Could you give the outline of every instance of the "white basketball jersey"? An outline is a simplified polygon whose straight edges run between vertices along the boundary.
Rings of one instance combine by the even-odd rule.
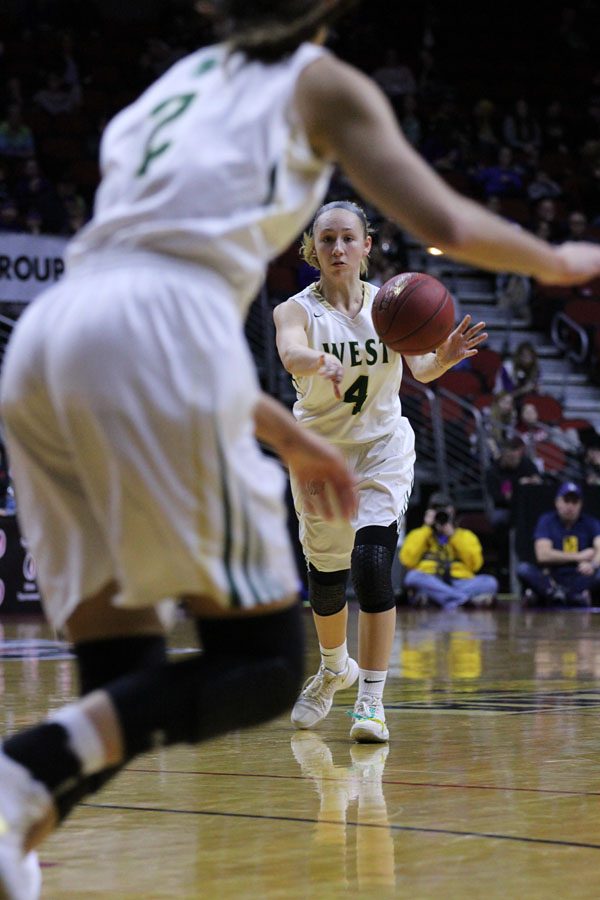
[[[142,250],[186,258],[219,271],[233,287],[242,311],[262,284],[267,263],[285,249],[308,222],[324,198],[332,167],[313,155],[294,104],[294,93],[299,73],[327,50],[306,42],[287,59],[271,65],[246,60],[240,53],[229,57],[223,44],[207,47],[179,61],[131,105],[114,117],[103,136],[100,157],[102,176],[92,220],[70,244],[69,262],[92,250]]]
[[[344,367],[344,377],[340,386],[341,400],[335,398],[332,382],[319,376],[297,376],[293,379],[298,398],[293,409],[296,419],[336,444],[371,442],[394,432],[401,426],[410,428],[410,424],[402,415],[399,393],[403,369],[402,357],[385,346],[375,332],[371,317],[372,302],[378,289],[375,285],[364,283],[364,297],[362,309],[355,318],[350,318],[328,304],[316,289],[316,284],[311,285],[290,299],[302,306],[307,316],[307,334],[310,347],[338,356]]]

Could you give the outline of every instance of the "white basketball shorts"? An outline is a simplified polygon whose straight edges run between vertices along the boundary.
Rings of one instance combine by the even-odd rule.
[[[122,591],[114,602],[124,607],[142,607],[185,595],[210,595],[224,606],[254,607],[294,595],[299,585],[286,525],[285,479],[279,464],[263,455],[254,439],[252,412],[259,390],[253,364],[228,287],[220,277],[191,264],[143,254],[80,263],[61,283],[37,299],[18,322],[7,352],[0,389],[0,398],[21,527],[37,565],[39,583],[48,619],[60,628],[80,602],[114,578]]]
[[[352,445],[337,445],[347,461],[357,480],[358,494],[358,506],[356,514],[350,522],[339,518],[328,521],[304,509],[302,494],[292,477],[291,483],[295,506],[299,521],[299,535],[306,560],[319,570],[325,572],[349,569],[356,532],[363,527],[371,525],[389,526],[395,519],[400,522],[407,509],[413,484],[415,456],[414,443],[414,433],[407,419],[403,417],[398,431],[374,442]]]

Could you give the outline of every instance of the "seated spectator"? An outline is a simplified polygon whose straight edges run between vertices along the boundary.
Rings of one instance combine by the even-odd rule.
[[[407,64],[400,61],[397,50],[391,47],[386,50],[382,66],[375,70],[372,74],[373,80],[379,85],[394,107],[397,113],[401,111],[402,99],[405,95],[416,93],[417,85],[413,72]]]
[[[486,474],[486,482],[489,495],[493,505],[491,517],[492,524],[496,527],[508,527],[512,518],[513,501],[519,486],[523,484],[543,482],[539,472],[532,460],[528,458],[525,452],[525,444],[520,436],[516,435],[507,440],[501,447],[499,457],[492,462]]]
[[[551,242],[560,242],[564,237],[564,228],[559,221],[557,207],[554,199],[550,197],[544,197],[535,204],[530,230],[535,234],[540,237]]]
[[[66,84],[58,73],[54,72],[47,73],[44,87],[34,94],[33,100],[36,105],[52,116],[73,112],[81,103],[81,91],[78,83]]]
[[[22,210],[34,208],[42,215],[42,230],[46,233],[60,233],[66,218],[66,212],[63,208],[54,186],[50,180],[44,176],[35,157],[30,157],[23,165],[23,171],[15,186],[15,196]]]
[[[477,574],[483,565],[483,555],[480,541],[473,531],[455,526],[455,508],[451,498],[442,492],[431,495],[421,528],[412,529],[407,535],[400,551],[400,560],[407,570],[403,585],[410,591],[417,605],[425,605],[430,602],[447,609],[469,604],[475,607],[489,606],[494,602],[498,589],[498,581],[492,575]]]
[[[585,483],[589,485],[600,485],[600,443],[594,443],[587,446],[584,453],[583,462],[583,475]]]
[[[575,209],[570,212],[567,217],[567,230],[565,236],[565,240],[570,241],[589,241],[588,229],[589,225],[587,216],[583,210]]]
[[[494,195],[500,197],[513,197],[522,196],[524,192],[523,171],[513,163],[513,153],[510,147],[502,146],[498,152],[498,159],[495,165],[479,168],[473,172],[473,177],[476,183],[480,186],[485,198]]]
[[[512,394],[507,391],[501,391],[494,398],[484,421],[484,426],[490,453],[493,459],[497,459],[500,455],[502,445],[515,434],[518,421]]]
[[[9,199],[0,202],[0,232],[9,233],[15,233],[21,231],[21,225],[19,219],[19,212],[17,207],[13,200]]]
[[[563,153],[567,153],[569,148],[569,124],[562,105],[561,101],[557,99],[553,99],[547,105],[545,109],[541,124],[543,151],[548,152],[553,151]]]
[[[561,196],[563,191],[560,185],[555,181],[542,169],[538,169],[529,183],[527,187],[527,197],[532,201],[536,202],[542,199],[549,198],[553,199]]]
[[[421,119],[418,113],[417,99],[415,94],[410,93],[403,96],[400,117],[400,124],[404,135],[409,142],[415,147],[419,147],[421,143],[423,132],[423,128]]]
[[[531,322],[530,298],[531,294],[531,280],[526,276],[513,273],[499,273],[496,278],[496,294],[498,307],[505,310],[508,320],[515,318],[528,326]]]
[[[497,152],[499,141],[495,107],[493,102],[485,98],[480,98],[473,107],[471,128],[474,142],[475,153],[477,158],[493,159]]]
[[[33,135],[31,128],[24,121],[21,109],[18,105],[13,104],[8,107],[7,116],[0,124],[0,156],[12,158],[26,158],[34,154],[35,150]]]
[[[526,449],[529,456],[536,462],[536,444],[542,442],[550,442],[568,453],[577,454],[582,448],[576,428],[562,428],[558,425],[540,422],[538,410],[534,403],[525,402],[520,409],[518,418],[517,431],[525,443]]]
[[[565,482],[559,487],[555,500],[555,510],[541,515],[536,525],[533,536],[536,563],[523,562],[518,565],[517,574],[524,590],[523,599],[529,603],[541,602],[577,606],[589,606],[600,599],[600,520],[582,512],[583,499],[581,488],[575,482]]]
[[[511,393],[517,403],[521,397],[528,393],[537,392],[540,376],[540,369],[538,356],[534,346],[530,341],[521,341],[517,346],[512,356],[504,361],[498,372],[494,392],[504,391]]]
[[[538,151],[541,145],[541,128],[536,118],[531,114],[529,106],[526,100],[522,98],[516,101],[513,111],[505,116],[502,125],[502,132],[503,140],[515,151],[521,151],[528,154],[532,151]]]

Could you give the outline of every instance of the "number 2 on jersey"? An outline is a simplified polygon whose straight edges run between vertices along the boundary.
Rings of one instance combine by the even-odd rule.
[[[343,402],[355,404],[350,414],[354,415],[358,414],[361,410],[367,397],[368,387],[368,375],[360,375],[345,392],[343,398]]]
[[[166,125],[183,114],[189,107],[196,96],[196,92],[172,96],[164,101],[152,111],[151,116],[156,117],[163,114],[156,123],[149,136],[144,149],[144,157],[141,165],[135,174],[139,177],[146,173],[151,162],[167,150],[171,145],[172,141],[168,139],[154,145],[154,141],[159,131]]]

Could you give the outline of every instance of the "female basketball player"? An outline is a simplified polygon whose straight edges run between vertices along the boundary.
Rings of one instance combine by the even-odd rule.
[[[97,785],[97,776],[117,769],[156,743],[194,742],[275,716],[293,704],[301,679],[300,625],[294,600],[296,578],[285,532],[281,474],[259,454],[252,432],[269,437],[302,483],[330,478],[346,512],[353,507],[349,479],[337,453],[259,396],[242,329],[245,311],[262,280],[266,266],[306,225],[323,198],[335,160],[357,188],[386,214],[457,259],[499,271],[515,271],[563,285],[585,281],[600,271],[600,248],[580,242],[553,247],[501,221],[445,186],[406,142],[383,95],[368,79],[321,48],[326,28],[352,0],[215,0],[211,5],[222,24],[224,42],[180,60],[107,127],[101,146],[102,179],[92,220],[70,246],[66,278],[29,308],[17,326],[6,358],[0,396],[22,526],[35,558],[47,616],[73,640],[88,695],[40,724],[5,740],[0,760],[0,879],[7,897],[37,896],[35,858],[23,853],[64,816],[75,801]],[[176,664],[165,662],[156,605],[166,596],[184,596],[199,625],[204,654]]]
[[[350,686],[359,674],[359,685],[350,734],[354,740],[386,742],[389,736],[382,700],[395,628],[396,614],[391,572],[400,521],[407,507],[413,482],[414,433],[407,419],[402,416],[399,395],[403,367],[401,355],[389,351],[377,336],[371,320],[371,305],[378,288],[362,280],[372,242],[365,212],[352,202],[336,201],[320,207],[302,245],[304,260],[319,270],[319,280],[275,309],[278,350],[285,368],[292,374],[299,395],[293,411],[301,426],[330,440],[343,454],[357,479],[358,508],[351,521],[328,522],[306,507],[300,487],[292,475],[292,488],[300,526],[300,538],[308,565],[309,596],[321,651],[321,667],[306,684],[292,711],[292,721],[298,728],[309,728],[328,715],[335,691]],[[412,373],[419,381],[431,381],[462,359],[477,354],[476,346],[487,337],[483,322],[470,327],[467,316],[436,352],[406,358]],[[350,571],[359,606],[358,665],[347,654],[346,636],[348,614],[345,595]]]

